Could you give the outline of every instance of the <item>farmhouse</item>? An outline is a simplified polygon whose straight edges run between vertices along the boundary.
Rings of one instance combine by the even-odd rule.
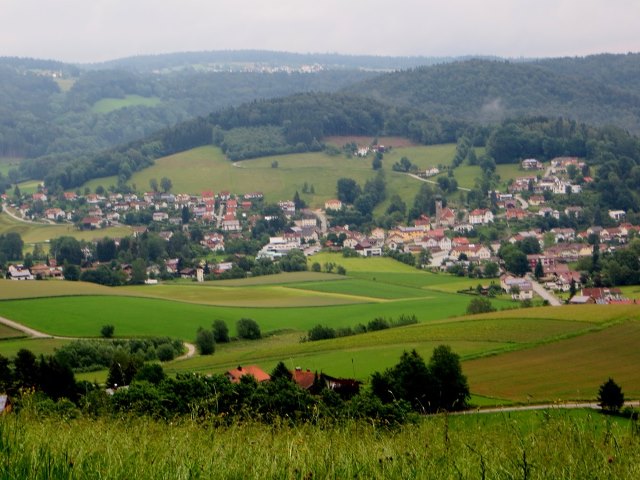
[[[34,278],[29,269],[24,267],[21,265],[10,265],[8,268],[9,280],[17,280],[19,281],[24,280],[33,280]]]

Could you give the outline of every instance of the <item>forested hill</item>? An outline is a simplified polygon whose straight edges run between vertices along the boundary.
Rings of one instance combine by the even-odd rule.
[[[146,137],[160,130],[197,116],[253,100],[285,96],[296,92],[315,91],[332,91],[374,75],[368,72],[351,70],[326,70],[308,73],[292,72],[259,73],[182,71],[160,75],[119,70],[107,70],[84,72],[62,63],[27,59],[0,58],[0,156],[8,156],[32,158],[47,155],[95,152]]]
[[[572,57],[554,58],[539,60],[533,63],[565,76],[589,78],[597,82],[627,90],[636,93],[640,92],[640,53],[629,53],[624,55],[618,54],[602,54],[583,57]]]
[[[433,66],[386,74],[346,87],[344,91],[368,96],[387,104],[411,106],[427,113],[452,117],[474,122],[495,123],[507,117],[530,115],[560,116],[595,125],[614,125],[640,133],[640,92],[636,85],[640,80],[633,72],[640,70],[640,55],[623,56],[600,56],[583,60],[563,59],[526,63],[516,63],[504,61],[473,60]],[[609,81],[620,72],[616,82]]]
[[[299,67],[313,65],[328,69],[357,69],[371,71],[388,71],[404,69],[425,65],[455,61],[454,57],[424,57],[420,56],[406,57],[375,56],[367,55],[345,55],[333,53],[299,53],[256,50],[228,50],[222,51],[184,52],[129,57],[83,66],[88,69],[124,69],[142,72],[153,72],[195,68],[203,70],[246,71],[267,68],[295,69]]]

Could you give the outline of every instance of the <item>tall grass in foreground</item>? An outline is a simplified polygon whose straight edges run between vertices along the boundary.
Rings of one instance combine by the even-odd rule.
[[[471,478],[528,479],[640,478],[640,440],[630,423],[592,413],[552,411],[514,415],[441,416],[424,418],[417,424],[388,430],[365,423],[324,426],[305,425],[295,426],[242,423],[220,426],[221,419],[180,421],[165,423],[143,418],[58,419],[40,418],[27,414],[8,415],[0,419],[0,478],[151,479],[223,478],[228,479],[392,478],[415,479]]]

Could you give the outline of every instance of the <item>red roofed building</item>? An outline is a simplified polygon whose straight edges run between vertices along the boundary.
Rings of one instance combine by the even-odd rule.
[[[292,380],[300,387],[306,390],[310,390],[314,384],[316,374],[308,369],[303,370],[299,367],[295,367],[297,368],[291,372],[292,376]]]
[[[254,377],[256,381],[261,382],[270,380],[270,375],[265,372],[257,366],[254,365],[244,366],[239,366],[235,369],[227,371],[225,374],[228,379],[233,383],[239,383],[241,378],[246,375],[250,375]]]

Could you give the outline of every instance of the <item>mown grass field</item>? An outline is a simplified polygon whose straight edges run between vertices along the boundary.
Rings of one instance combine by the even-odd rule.
[[[156,107],[163,101],[158,97],[145,97],[137,95],[125,95],[124,98],[104,98],[96,102],[91,109],[92,113],[101,114],[105,114],[123,108],[135,106]]]
[[[28,180],[18,184],[19,189],[22,194],[32,194],[37,192],[39,186],[43,183],[42,180]]]
[[[43,355],[52,355],[56,349],[71,342],[71,340],[55,339],[46,338],[44,339],[19,338],[15,339],[8,339],[0,341],[0,354],[10,358],[15,356],[20,349],[27,349],[34,353],[36,356]]]
[[[293,198],[296,190],[311,207],[322,207],[325,201],[336,197],[336,185],[339,178],[346,177],[352,178],[362,185],[376,174],[371,167],[371,158],[347,158],[343,155],[329,156],[322,152],[265,157],[233,163],[227,160],[219,148],[208,146],[198,148],[156,160],[155,165],[134,174],[131,181],[140,190],[146,189],[151,178],[159,179],[166,176],[172,180],[174,192],[200,193],[204,190],[242,192],[262,191],[269,202]],[[422,168],[444,162],[454,153],[455,145],[440,145],[398,148],[387,154],[383,163],[386,176],[388,197],[397,192],[409,206],[420,187],[420,182],[405,175],[391,170],[391,166],[403,156],[407,155]],[[93,190],[99,185],[106,187],[116,183],[115,176],[92,180],[83,186]],[[303,194],[302,190],[305,182],[314,187],[315,194]],[[386,208],[387,204],[383,203],[378,208],[381,212]],[[278,168],[272,168],[272,162],[278,162]]]
[[[250,421],[225,424],[217,419],[197,418],[165,422],[144,418],[41,418],[27,412],[0,417],[3,458],[0,472],[4,478],[95,478],[97,471],[101,478],[172,479],[202,478],[215,479],[309,479],[313,478],[432,479],[486,478],[569,479],[599,478],[628,479],[640,477],[640,451],[630,421],[608,417],[586,410],[569,411],[548,410],[539,412],[517,412],[505,414],[456,416],[433,416],[396,428],[385,428],[368,423],[351,421],[338,425],[291,425],[287,423],[271,425]]]
[[[47,333],[62,336],[98,336],[101,325],[110,323],[116,326],[116,335],[131,336],[168,335],[175,338],[192,339],[199,326],[207,327],[217,318],[227,321],[233,334],[235,322],[242,317],[254,318],[265,333],[287,329],[306,331],[320,322],[338,328],[369,322],[379,316],[397,318],[400,314],[410,315],[415,314],[419,321],[430,321],[464,314],[468,300],[464,297],[444,293],[434,292],[428,296],[418,299],[376,302],[340,305],[297,307],[272,307],[212,306],[159,299],[113,296],[90,296],[39,298],[27,300],[7,300],[0,303],[0,315]],[[237,303],[241,304],[245,301],[238,298]]]
[[[76,229],[73,225],[65,224],[41,224],[21,222],[14,219],[4,212],[0,214],[0,234],[11,232],[15,232],[20,234],[25,244],[46,243],[51,239],[63,236],[72,236],[80,240],[91,240],[100,239],[106,236],[113,238],[118,238],[130,235],[132,230],[128,227],[112,227],[90,231],[83,231]]]

